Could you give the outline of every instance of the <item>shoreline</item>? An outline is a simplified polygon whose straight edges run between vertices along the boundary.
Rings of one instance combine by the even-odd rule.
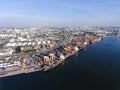
[[[0,78],[5,77],[14,76],[15,75],[26,74],[36,72],[41,71],[45,72],[53,69],[65,62],[65,60],[66,60],[72,56],[73,56],[77,53],[87,47],[82,47],[84,48],[81,48],[76,52],[74,54],[70,54],[64,59],[57,64],[56,63],[55,67],[50,68],[47,70],[46,70],[43,68],[39,69],[41,68],[39,68],[35,70],[34,69],[34,68],[29,69],[21,70],[10,72],[6,74],[0,75]]]
[[[15,70],[15,71],[12,71],[10,72],[8,71],[8,72],[3,72],[3,74],[0,75],[0,78],[2,78],[2,77],[8,77],[9,76],[19,75],[19,74],[27,74],[27,73],[33,73],[33,72],[43,71],[44,72],[51,70],[62,64],[64,61],[67,60],[69,57],[74,56],[77,53],[82,50],[84,49],[87,48],[88,43],[87,45],[84,45],[78,49],[78,51],[76,51],[74,53],[67,53],[67,57],[65,57],[65,59],[62,60],[61,58],[60,62],[57,63],[58,64],[52,65],[51,67],[48,68],[48,69],[45,69],[45,67],[41,68],[40,67],[35,67],[34,65],[33,67],[23,69],[19,68],[20,70]],[[94,41],[97,42],[97,41]],[[89,44],[90,44],[90,43]],[[74,50],[73,51],[74,51]]]
[[[33,69],[29,70],[28,69],[24,70],[20,70],[12,72],[6,73],[8,74],[0,75],[0,78],[5,77],[14,76],[15,75],[26,74],[35,72],[42,71],[42,69],[32,70]]]

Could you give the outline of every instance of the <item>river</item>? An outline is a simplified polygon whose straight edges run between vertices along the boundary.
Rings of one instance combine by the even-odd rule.
[[[111,37],[103,39],[101,42],[99,42],[95,43],[97,44],[90,45],[84,50],[79,52],[79,53],[65,61],[66,62],[53,70],[48,72],[37,72],[28,74],[24,74],[13,76],[2,78],[0,78],[0,90],[90,90],[88,89],[95,90],[120,90],[120,37]]]

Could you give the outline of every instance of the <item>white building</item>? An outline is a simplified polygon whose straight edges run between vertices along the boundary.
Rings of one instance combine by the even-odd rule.
[[[10,48],[4,51],[2,51],[0,52],[0,56],[12,55],[14,51],[14,50]]]

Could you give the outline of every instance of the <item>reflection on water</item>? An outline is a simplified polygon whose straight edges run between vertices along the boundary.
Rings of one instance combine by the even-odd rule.
[[[31,90],[86,90],[90,89],[95,90],[120,90],[120,38],[114,37],[110,37],[112,38],[106,38],[102,41],[92,45],[89,45],[88,48],[80,52],[74,56],[65,61],[65,63],[51,71],[47,72],[37,72],[29,74],[25,74],[14,76],[3,78],[0,79],[0,90],[26,90],[24,89]]]

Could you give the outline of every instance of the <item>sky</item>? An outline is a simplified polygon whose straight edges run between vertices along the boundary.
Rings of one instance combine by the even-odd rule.
[[[86,26],[84,25],[93,26],[120,26],[120,0],[0,0],[0,26],[7,26],[5,27],[14,26]]]

